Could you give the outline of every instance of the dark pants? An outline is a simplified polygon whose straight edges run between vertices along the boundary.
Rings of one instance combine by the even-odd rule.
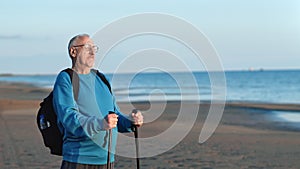
[[[61,169],[106,169],[107,167],[107,165],[97,165],[83,164],[75,163],[64,161],[62,161]],[[114,163],[110,163],[110,169],[114,169]]]

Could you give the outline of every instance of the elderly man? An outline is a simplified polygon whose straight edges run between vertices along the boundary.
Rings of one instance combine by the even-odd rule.
[[[108,151],[110,141],[108,136],[109,130],[112,135],[110,165],[113,169],[115,147],[117,138],[117,132],[132,132],[132,125],[142,126],[143,122],[143,117],[141,113],[132,113],[128,116],[120,112],[115,100],[108,87],[98,75],[93,71],[91,71],[95,61],[95,54],[98,48],[87,34],[83,34],[75,36],[71,39],[68,46],[69,54],[72,60],[72,70],[79,76],[79,89],[77,99],[74,99],[72,83],[70,76],[65,72],[60,72],[57,77],[53,91],[53,100],[54,108],[57,113],[59,130],[63,133],[63,159],[61,169],[82,168],[88,169],[105,168],[107,164],[109,154]]]

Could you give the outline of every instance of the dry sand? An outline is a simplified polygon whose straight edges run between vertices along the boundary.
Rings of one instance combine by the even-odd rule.
[[[272,110],[291,110],[300,111],[299,105],[292,105],[253,103],[242,103],[232,102],[227,104],[220,124],[214,134],[203,144],[198,143],[199,135],[210,105],[209,103],[201,103],[200,110],[195,125],[185,138],[177,145],[170,150],[162,154],[156,156],[141,159],[141,169],[174,168],[186,168],[207,169],[212,168],[245,169],[273,168],[278,169],[298,169],[300,165],[300,136],[299,129],[292,128],[284,123],[270,120]],[[49,91],[39,89],[29,85],[0,83],[0,168],[3,169],[43,169],[60,168],[61,157],[50,155],[48,150],[44,147],[40,133],[38,131],[35,120],[37,110],[39,106],[39,102],[47,95]],[[153,122],[145,124],[140,130],[141,137],[148,137],[157,135],[172,125],[176,118],[180,107],[180,102],[169,102],[162,115]],[[116,168],[135,168],[135,159],[116,156]],[[134,103],[135,107],[143,110],[147,110],[151,107],[148,103]],[[122,111],[126,112],[131,109],[131,105],[126,103],[120,103],[119,105]],[[151,110],[155,111],[160,109],[162,103],[152,103]],[[190,106],[198,103],[185,103],[181,106]]]

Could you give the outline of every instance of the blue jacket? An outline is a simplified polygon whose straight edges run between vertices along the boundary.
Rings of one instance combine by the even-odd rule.
[[[53,91],[53,100],[54,108],[57,114],[58,120],[58,126],[63,135],[63,160],[84,164],[106,164],[107,160],[108,138],[108,131],[103,129],[103,120],[110,110],[119,115],[118,120],[118,124],[116,128],[112,129],[112,142],[111,146],[112,154],[114,154],[116,145],[117,136],[117,132],[131,132],[131,121],[123,114],[119,110],[114,98],[106,85],[92,70],[89,74],[79,74],[79,84],[78,101],[74,100],[72,84],[69,75],[65,72],[60,72],[57,77]],[[111,155],[111,162],[114,162],[114,155]]]

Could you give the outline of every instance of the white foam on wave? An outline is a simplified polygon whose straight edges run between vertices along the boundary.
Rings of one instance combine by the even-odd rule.
[[[300,113],[298,112],[293,112],[279,111],[275,111],[276,115],[279,119],[281,119],[285,121],[291,122],[300,123]]]

